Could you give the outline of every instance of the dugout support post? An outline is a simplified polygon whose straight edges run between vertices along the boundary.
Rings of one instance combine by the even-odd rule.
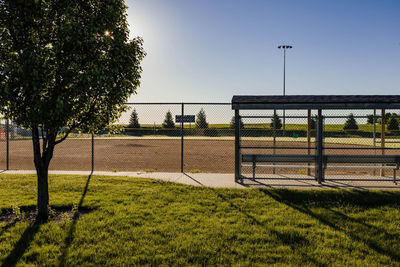
[[[322,183],[324,180],[324,175],[323,148],[323,120],[322,111],[323,110],[319,109],[316,124],[317,131],[316,132],[316,159],[315,168],[316,166],[315,178],[318,183]]]
[[[384,155],[385,155],[385,136],[386,118],[386,114],[385,109],[382,109],[381,112],[381,146],[381,154]],[[384,170],[385,169],[381,169],[380,172],[380,176],[384,176],[385,175]],[[383,164],[382,166],[384,166]]]
[[[307,155],[310,155],[311,153],[311,109],[308,109],[307,112]],[[311,169],[309,168],[307,168],[307,175],[310,176],[311,174]],[[310,163],[306,164],[309,166],[310,166]]]
[[[237,182],[240,180],[241,176],[241,161],[240,142],[240,127],[241,129],[240,121],[240,117],[239,110],[235,109],[235,182]]]
[[[181,173],[185,172],[184,171],[184,119],[183,121],[184,113],[184,103],[181,103],[181,113],[182,117],[181,124]]]

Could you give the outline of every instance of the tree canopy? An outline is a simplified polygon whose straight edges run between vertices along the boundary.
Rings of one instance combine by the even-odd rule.
[[[358,126],[353,114],[351,113],[348,117],[344,125],[343,129],[346,130],[358,130]]]
[[[137,109],[133,109],[133,110],[130,116],[129,127],[130,128],[140,128],[140,126],[138,114],[136,110]]]
[[[367,114],[367,123],[369,124],[373,124],[375,120],[376,123],[377,122],[377,118],[375,116],[375,119],[373,114],[369,114],[368,116]]]
[[[126,7],[123,0],[73,0],[0,0],[0,112],[20,126],[31,130],[34,150],[34,161],[38,176],[38,209],[40,217],[48,218],[43,205],[48,205],[47,181],[48,166],[53,154],[54,146],[65,139],[70,132],[77,130],[88,132],[94,132],[102,130],[115,122],[126,108],[124,104],[139,86],[142,69],[140,64],[145,54],[140,37],[129,41]]]
[[[387,124],[387,129],[390,130],[399,130],[399,123],[397,119],[397,115],[392,115],[389,119],[388,123]]]
[[[316,129],[316,122],[315,118],[311,118],[310,123],[311,129]]]
[[[166,113],[164,121],[162,125],[165,128],[175,128],[175,125],[171,111],[170,110]]]
[[[208,128],[208,123],[206,119],[206,115],[204,110],[202,107],[201,109],[197,115],[196,122],[196,127],[199,128]]]
[[[235,120],[235,116],[233,116],[230,122],[230,128],[234,129],[236,125]],[[243,129],[244,128],[244,124],[242,119],[240,116],[239,121],[240,129]]]
[[[276,114],[274,114],[270,124],[271,129],[273,129],[277,130],[282,128],[282,122],[278,115]]]

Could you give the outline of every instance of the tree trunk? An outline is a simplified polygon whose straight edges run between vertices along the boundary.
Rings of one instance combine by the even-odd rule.
[[[55,138],[54,139],[50,136],[46,136],[46,138],[42,140],[42,153],[41,150],[39,131],[37,127],[32,130],[32,136],[34,155],[34,162],[37,174],[37,187],[38,191],[37,200],[37,207],[38,211],[37,218],[38,221],[48,221],[49,194],[48,193],[48,169],[51,158],[52,158],[55,144],[54,145]]]
[[[49,193],[48,195],[48,167],[44,165],[41,161],[39,165],[40,166],[36,166],[37,176],[37,187],[38,191],[37,202],[37,207],[38,211],[37,218],[40,221],[47,221],[48,217]]]

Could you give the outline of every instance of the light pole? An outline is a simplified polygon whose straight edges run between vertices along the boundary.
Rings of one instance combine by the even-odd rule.
[[[284,60],[283,77],[283,96],[287,95],[286,94],[285,83],[285,71],[286,53],[286,49],[290,49],[294,47],[290,46],[291,45],[280,45],[279,44],[278,49],[283,49],[284,55]],[[283,136],[285,136],[285,110],[283,110]]]

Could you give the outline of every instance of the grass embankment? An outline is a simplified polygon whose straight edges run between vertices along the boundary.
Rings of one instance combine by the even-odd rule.
[[[230,264],[247,265],[251,264],[302,265],[400,265],[400,192],[334,191],[303,191],[256,189],[214,189],[169,183],[153,180],[117,177],[50,176],[50,195],[52,210],[58,212],[74,210],[74,206],[86,213],[78,217],[62,216],[45,224],[35,225],[28,221],[11,222],[9,214],[19,206],[22,212],[34,209],[35,199],[35,176],[0,175],[0,204],[2,215],[0,225],[0,262],[4,266],[19,264],[80,266],[85,265],[144,265],[199,265]]]

